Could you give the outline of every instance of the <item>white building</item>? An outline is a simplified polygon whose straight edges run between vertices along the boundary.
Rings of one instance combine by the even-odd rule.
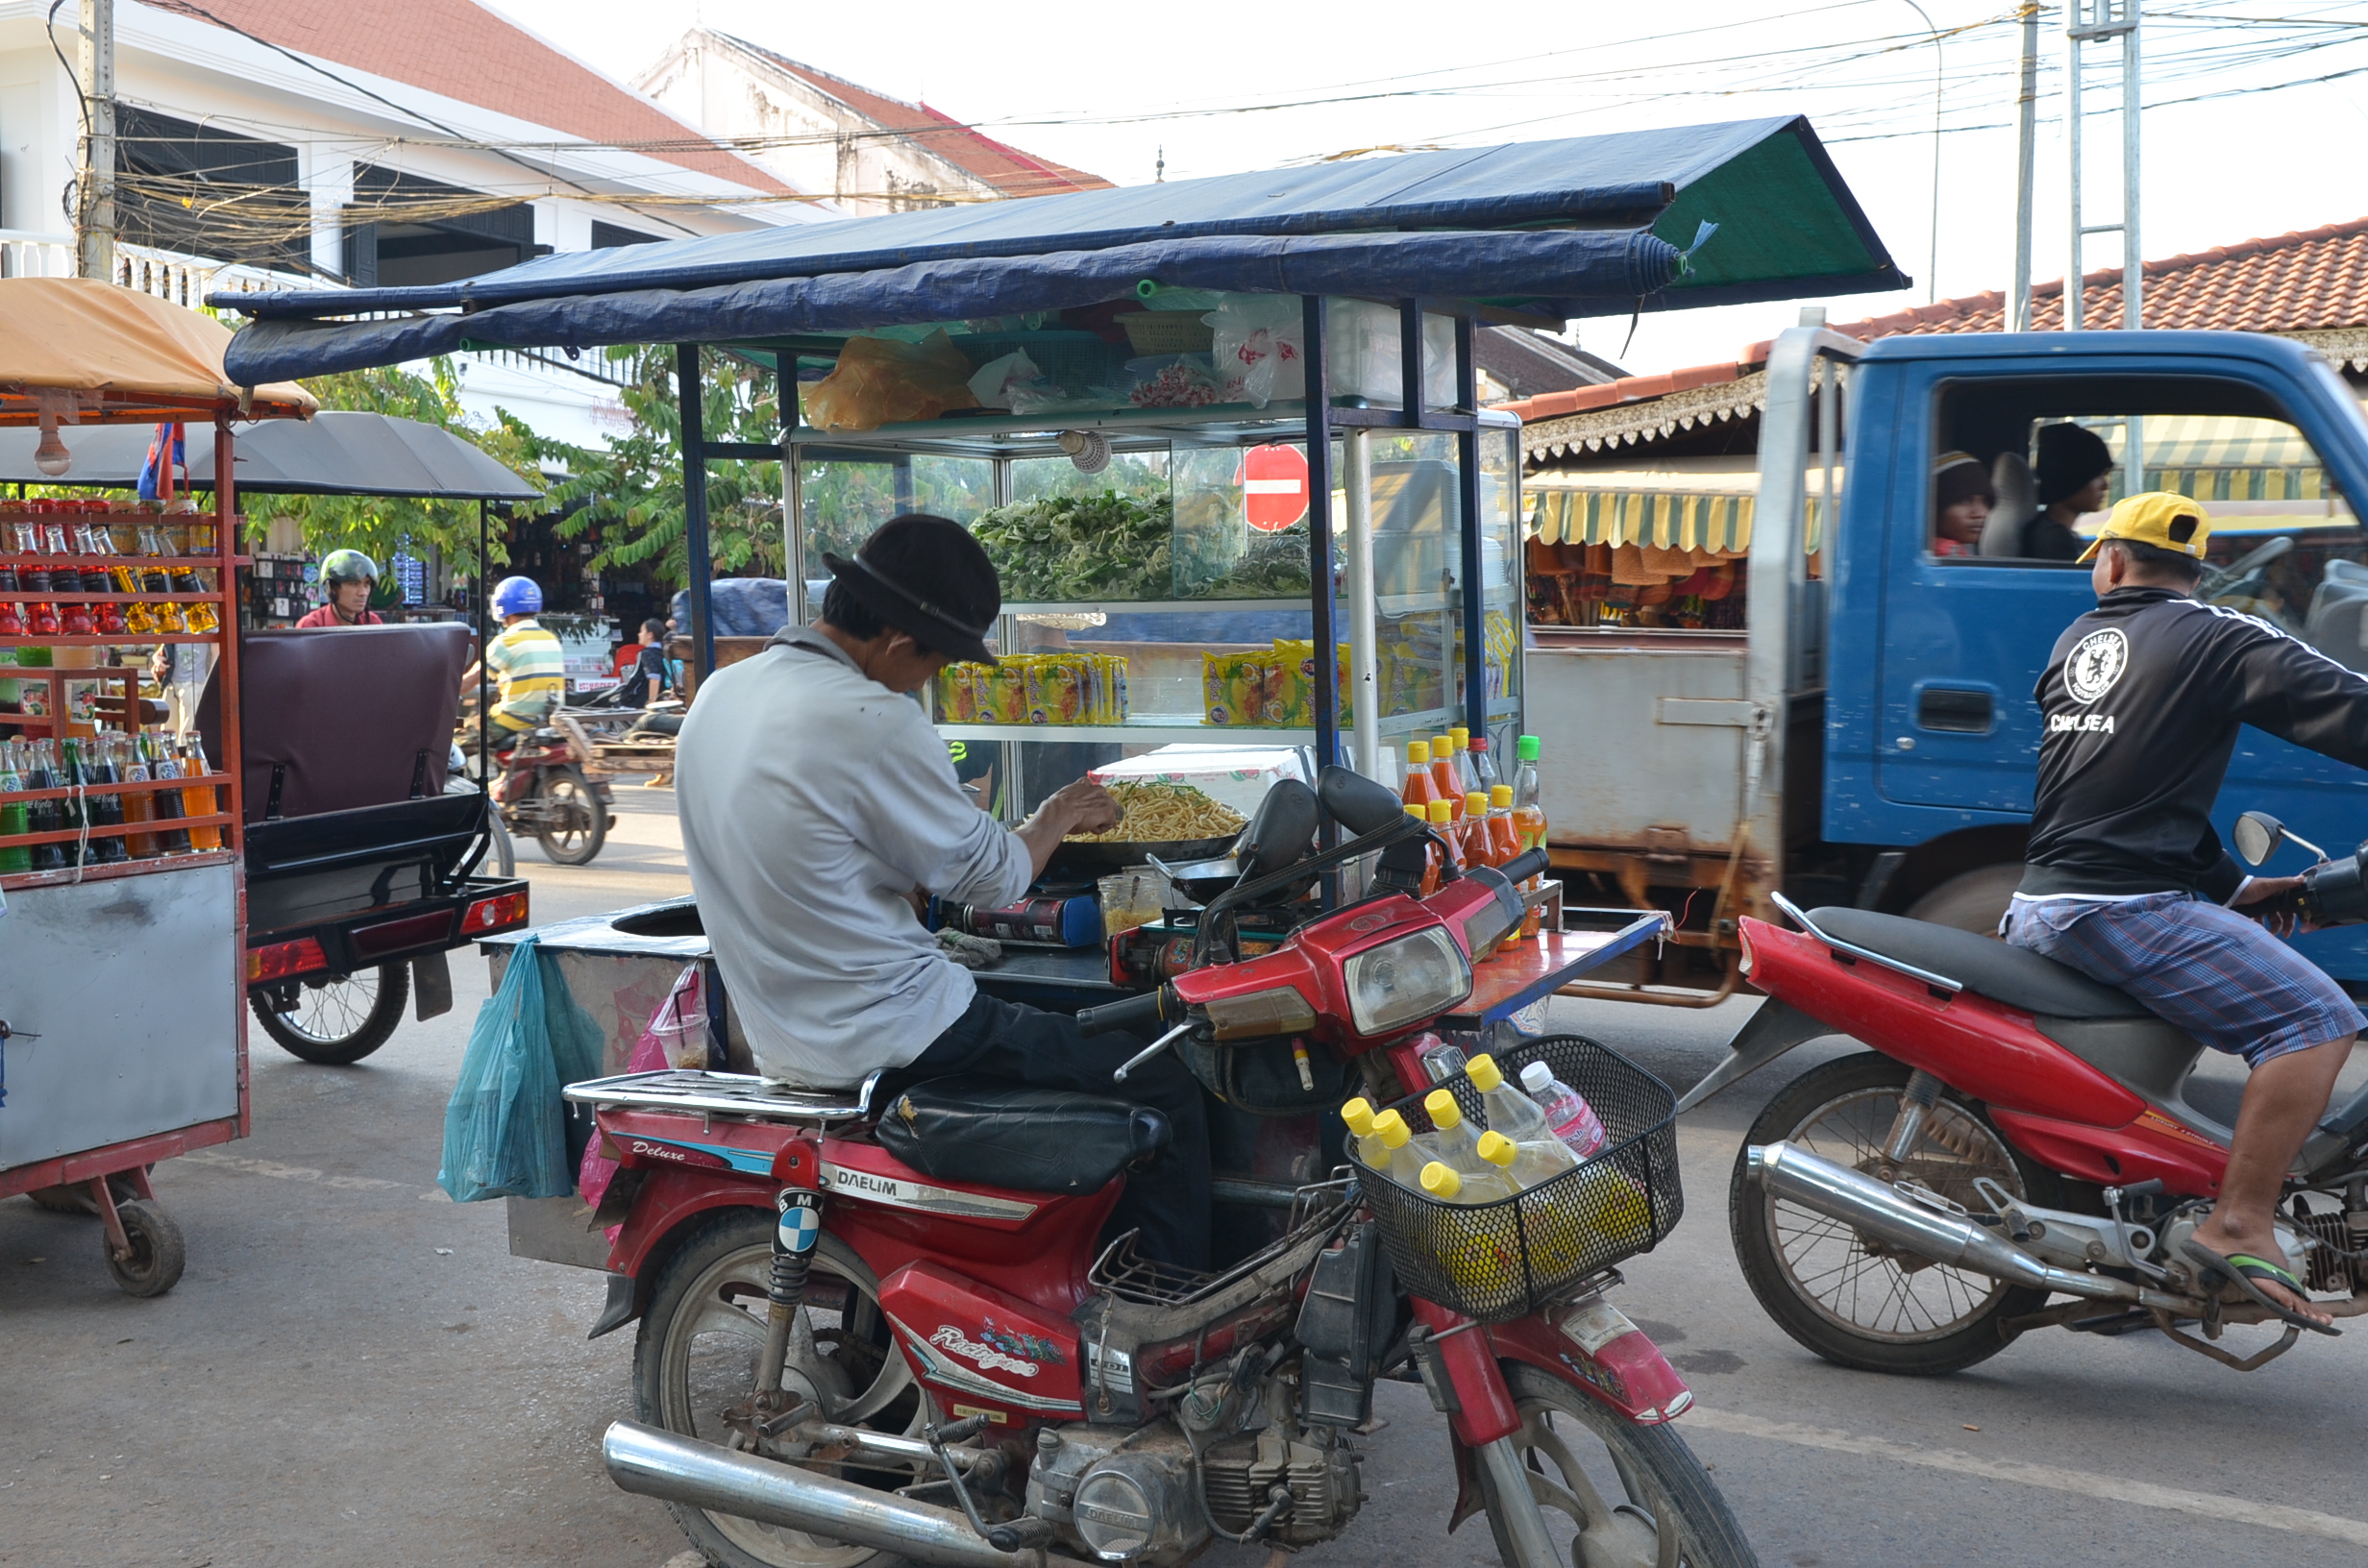
[[[472,0],[207,0],[197,7],[115,0],[120,282],[194,306],[212,288],[426,284],[494,271],[536,256],[803,221],[814,215],[780,174],[717,146],[692,126]],[[11,276],[72,274],[75,180],[82,134],[78,87],[59,60],[77,58],[76,6],[61,7],[53,40],[42,0],[0,2],[0,270]],[[465,401],[480,414],[502,402],[541,431],[584,443],[613,429],[616,405],[594,358],[463,355]]]
[[[635,87],[677,115],[734,146],[799,189],[828,194],[842,212],[863,214],[1110,186],[1111,182],[1042,159],[1002,143],[926,105],[900,101],[729,35],[696,27],[632,80]]]

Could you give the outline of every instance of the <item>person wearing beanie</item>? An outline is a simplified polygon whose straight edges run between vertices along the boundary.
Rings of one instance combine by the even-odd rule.
[[[2079,559],[2085,545],[2074,529],[2080,516],[2103,510],[2115,463],[2109,446],[2091,430],[2072,423],[2059,423],[2041,427],[2036,433],[2035,473],[2039,511],[2025,525],[2016,554],[2023,557],[2071,562]]]
[[[702,678],[678,736],[675,781],[684,854],[703,924],[756,1068],[764,1077],[815,1088],[852,1088],[877,1072],[873,1104],[884,1108],[919,1080],[955,1075],[1133,1101],[1164,1117],[1170,1140],[1128,1179],[1108,1222],[1116,1231],[1138,1230],[1141,1252],[1162,1263],[1196,1271],[1208,1265],[1212,1175],[1200,1085],[1173,1052],[1112,1076],[1149,1042],[1122,1032],[1086,1037],[1073,1017],[988,996],[917,917],[925,896],[994,911],[1021,903],[1065,836],[1112,828],[1122,813],[1110,794],[1087,777],[1056,791],[1017,829],[1002,824],[964,796],[946,743],[915,696],[952,661],[988,665],[1002,601],[997,569],[968,529],[948,518],[907,513],[881,525],[850,558],[825,553],[831,577],[817,625],[786,626],[759,653]]]
[[[1985,527],[1997,500],[1987,468],[1968,453],[1954,451],[1943,453],[1934,464],[1936,520],[1932,547],[1934,555],[1946,557],[1977,555]]]

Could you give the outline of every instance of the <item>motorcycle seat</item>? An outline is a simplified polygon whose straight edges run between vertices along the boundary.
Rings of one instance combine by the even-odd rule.
[[[2070,968],[2006,942],[1947,926],[1853,908],[1828,907],[1813,911],[1809,919],[1820,930],[1839,941],[1961,983],[1966,991],[2035,1015],[2070,1019],[2151,1017],[2150,1010],[2125,992],[2097,983]]]
[[[1172,1126],[1162,1113],[1128,1101],[1070,1090],[1032,1088],[999,1079],[955,1075],[915,1084],[896,1095],[882,1111],[875,1133],[880,1144],[907,1165],[935,1178],[1043,1193],[1096,1191],[1127,1167],[1156,1156],[1172,1141]]]

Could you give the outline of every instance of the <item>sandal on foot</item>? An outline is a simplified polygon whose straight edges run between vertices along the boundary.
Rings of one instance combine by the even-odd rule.
[[[2213,1275],[2229,1281],[2253,1302],[2268,1310],[2285,1323],[2331,1336],[2340,1336],[2340,1331],[2331,1325],[2320,1323],[2268,1296],[2254,1282],[2261,1279],[2280,1285],[2301,1299],[2307,1299],[2303,1285],[2289,1269],[2249,1254],[2237,1253],[2223,1257],[2190,1238],[2182,1243],[2182,1253],[2204,1273],[2198,1286],[2208,1287],[2206,1282]]]

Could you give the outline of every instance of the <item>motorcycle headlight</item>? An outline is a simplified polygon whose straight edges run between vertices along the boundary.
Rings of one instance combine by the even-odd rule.
[[[1361,952],[1347,961],[1344,971],[1352,1020],[1359,1035],[1369,1036],[1438,1015],[1469,994],[1472,982],[1468,963],[1445,928],[1434,926]]]

